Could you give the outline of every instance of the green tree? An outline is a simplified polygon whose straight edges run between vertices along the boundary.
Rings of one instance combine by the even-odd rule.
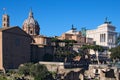
[[[30,75],[30,69],[33,64],[34,63],[27,63],[20,65],[18,69],[19,70],[19,74],[22,74],[20,75],[24,74],[26,77],[26,75]]]
[[[73,46],[74,43],[77,43],[77,41],[73,40],[69,40],[65,39],[61,41],[64,42],[65,42],[66,45],[64,46],[69,47]]]
[[[59,42],[63,42],[62,41],[56,38],[52,38],[51,42],[55,44],[54,45],[56,48],[59,47]]]
[[[104,50],[105,49],[101,46],[97,45],[84,45],[81,47],[82,53],[83,51],[83,56],[86,55],[88,55],[89,58],[90,53],[89,55],[90,49],[91,49],[95,51],[95,54],[98,62],[99,64],[98,55],[96,54],[98,50],[98,52],[103,52]]]
[[[92,49],[92,46],[90,45],[83,45],[80,49],[80,53],[83,53],[80,55],[85,56],[86,54],[89,58],[90,53],[89,55],[90,49]]]
[[[120,45],[120,34],[119,32],[117,36],[116,43],[118,45]]]
[[[3,76],[0,76],[0,80],[7,80],[7,78]]]
[[[98,56],[97,51],[99,52],[103,52],[104,50],[105,49],[101,46],[97,45],[93,45],[92,47],[91,45],[91,50],[92,48],[95,52],[95,53],[97,60],[98,64],[99,64],[99,60]]]
[[[33,79],[35,80],[47,80],[46,77],[49,77],[50,73],[47,69],[46,66],[38,63],[36,64],[28,63],[26,63],[22,65],[19,67],[19,73],[23,75],[24,73],[25,76],[29,76],[28,75],[35,78]],[[50,79],[52,80],[51,77]]]
[[[120,59],[120,46],[117,46],[117,47],[110,49],[111,55],[110,53],[111,59]]]
[[[101,46],[97,45],[93,45],[92,47],[91,45],[91,50],[92,48],[95,52],[96,55],[97,50],[99,52],[103,52],[104,50],[105,49]]]
[[[44,77],[45,79],[48,74],[49,76],[49,72],[46,67],[46,66],[40,64],[36,64],[32,66],[31,69],[31,73],[29,73],[33,76],[35,80],[44,80]]]
[[[55,54],[54,55],[54,60],[57,61],[63,62],[65,59],[65,58],[70,57],[68,58],[72,57],[73,53],[74,55],[73,48],[72,48],[75,42],[76,44],[76,41],[75,40],[71,40],[63,39],[65,40],[60,40],[56,38],[53,38],[52,41],[53,42],[56,44],[54,48],[55,52],[54,50]],[[63,43],[66,45],[64,46],[60,46],[59,43]]]

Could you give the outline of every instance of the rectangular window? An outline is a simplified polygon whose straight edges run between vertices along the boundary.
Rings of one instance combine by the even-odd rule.
[[[106,40],[106,35],[104,34],[100,34],[100,42],[105,42]]]

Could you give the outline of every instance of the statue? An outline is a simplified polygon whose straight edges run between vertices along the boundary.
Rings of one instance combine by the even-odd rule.
[[[105,21],[104,23],[109,24],[111,24],[111,21],[108,21],[108,18],[106,16]]]

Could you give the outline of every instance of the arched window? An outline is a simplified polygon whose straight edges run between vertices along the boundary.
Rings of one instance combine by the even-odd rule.
[[[5,22],[3,26],[6,26]]]
[[[31,30],[30,33],[31,34],[34,32]]]
[[[6,18],[4,18],[4,21],[6,21]]]

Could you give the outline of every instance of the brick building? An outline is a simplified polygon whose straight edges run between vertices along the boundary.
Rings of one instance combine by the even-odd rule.
[[[21,29],[18,27],[4,27],[0,29],[0,69],[4,69],[2,68],[9,69],[18,68],[19,65],[23,63],[30,62],[30,44],[32,41],[32,40],[31,36],[30,36]]]

